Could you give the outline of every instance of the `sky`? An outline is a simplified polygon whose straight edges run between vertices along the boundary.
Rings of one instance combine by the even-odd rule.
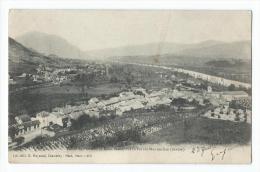
[[[9,36],[16,38],[28,32],[40,32],[57,35],[65,39],[73,45],[77,46],[82,50],[86,51],[117,47],[158,42],[169,42],[189,44],[210,40],[222,41],[229,42],[245,40],[251,40],[251,11],[201,11],[165,10],[79,10],[11,10],[9,13]]]

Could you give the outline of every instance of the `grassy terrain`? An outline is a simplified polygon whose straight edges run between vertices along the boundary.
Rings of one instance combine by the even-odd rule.
[[[119,84],[112,84],[114,85],[109,84],[101,84],[94,87],[85,88],[85,95],[83,95],[80,87],[73,85],[54,86],[50,87],[44,87],[38,88],[22,91],[18,93],[14,93],[9,96],[9,109],[10,117],[12,118],[20,114],[28,114],[32,116],[36,113],[44,110],[47,111],[51,111],[55,107],[65,106],[67,103],[72,105],[78,102],[82,102],[86,101],[90,98],[96,96],[100,96],[113,94],[119,92],[123,87]]]
[[[56,94],[81,94],[82,92],[81,87],[73,85],[64,85],[60,86],[58,85],[54,85],[56,86],[49,87],[45,87],[34,89],[29,92],[32,94],[51,94],[49,95]],[[93,96],[97,96],[103,94],[109,94],[120,91],[120,84],[114,84],[104,83],[106,84],[102,84],[87,88],[85,87],[87,93],[93,95]]]
[[[158,132],[144,138],[145,142],[154,143],[165,143],[174,144],[191,143],[214,144],[247,144],[251,139],[251,125],[246,123],[236,123],[229,121],[218,120],[212,119],[202,118],[194,118],[186,119],[186,121],[181,121],[170,127],[162,130]]]

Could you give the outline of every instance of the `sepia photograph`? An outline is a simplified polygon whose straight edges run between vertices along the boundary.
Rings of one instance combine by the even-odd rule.
[[[252,12],[248,10],[112,10],[10,9],[8,19],[8,149],[9,163],[161,163],[201,163],[224,164],[251,164],[252,108],[252,75],[251,40]]]

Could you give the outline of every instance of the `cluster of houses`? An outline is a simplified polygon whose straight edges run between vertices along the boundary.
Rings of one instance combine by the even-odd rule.
[[[203,94],[186,90],[179,91],[176,89],[164,88],[160,90],[148,90],[141,88],[133,88],[129,90],[119,93],[119,95],[108,99],[100,99],[96,97],[91,98],[88,103],[75,106],[67,105],[63,107],[56,107],[50,112],[43,111],[36,114],[35,117],[31,117],[24,115],[16,117],[16,124],[9,127],[13,134],[12,137],[16,138],[20,137],[31,138],[38,136],[44,133],[52,136],[56,134],[50,129],[55,125],[61,128],[66,128],[72,126],[72,120],[76,120],[83,115],[89,115],[87,116],[98,118],[102,116],[109,116],[113,115],[120,116],[129,111],[140,109],[152,109],[155,107],[162,105],[170,106],[174,99],[182,98],[190,102],[194,101],[198,102],[200,106],[205,106],[205,98],[216,107],[213,111],[211,110],[204,114],[205,117],[219,119],[228,120],[237,122],[244,121],[249,121],[250,109],[244,110],[234,110],[227,105],[233,100],[248,97],[248,94],[242,91],[213,92],[211,88],[208,88],[208,92]],[[194,106],[184,108],[190,109],[194,109]],[[219,103],[214,104],[214,101],[219,101]]]
[[[104,76],[104,77],[108,75],[108,70],[109,66],[108,65],[100,64],[86,64],[80,68],[74,67],[54,68],[42,65],[39,65],[36,69],[36,73],[34,74],[27,73],[23,73],[18,76],[9,76],[9,84],[13,85],[17,83],[16,80],[22,79],[25,78],[30,78],[33,82],[37,83],[41,83],[48,82],[55,84],[59,84],[68,80],[70,80],[80,73],[94,73],[96,77],[97,76]]]
[[[43,71],[42,68],[36,68],[37,72],[36,74],[24,73],[20,74],[22,75],[16,76],[12,78],[9,77],[9,84],[11,84],[13,85],[17,83],[17,80],[19,83],[19,80],[30,79],[32,82],[37,83],[42,83],[46,82],[50,83],[57,84],[61,83],[71,78],[70,77],[70,76],[64,74],[64,71],[68,71],[72,70],[70,68],[62,69],[54,69],[48,67],[44,68],[43,67]]]
[[[86,114],[92,117],[98,118],[104,115],[109,116],[113,114],[119,116],[128,111],[139,109],[150,109],[156,106],[161,105],[170,105],[173,98],[177,98],[182,97],[191,100],[195,98],[199,101],[202,97],[195,96],[187,91],[180,92],[176,90],[168,89],[165,88],[157,91],[147,91],[141,88],[136,88],[130,91],[122,92],[116,97],[112,97],[107,100],[100,100],[95,97],[90,99],[87,104],[83,104],[76,106],[67,105],[64,107],[56,107],[50,112],[43,111],[36,114],[35,117],[29,117],[28,115],[24,115],[16,117],[17,124],[16,124],[8,128],[13,131],[13,138],[22,137],[27,137],[32,135],[37,136],[43,132],[47,132],[50,127],[54,125],[58,125],[62,128],[71,126],[71,120],[77,120],[81,116]]]
[[[236,122],[244,122],[251,123],[251,110],[247,109],[246,110],[238,109],[233,109],[226,105],[225,106],[221,106],[211,110],[207,111],[204,115],[204,117],[210,118],[213,119],[226,120]]]
[[[208,97],[206,98],[210,99],[211,103],[216,106],[223,105],[228,105],[232,102],[238,100],[246,99],[250,99],[250,96],[244,91],[219,91],[221,92],[212,91],[211,87],[209,87],[207,92],[204,93],[204,97]],[[249,108],[247,109],[252,109],[250,108]]]
[[[16,116],[15,119],[16,123],[10,126],[9,127],[9,143],[12,144],[14,140],[20,137],[23,137],[24,140],[22,141],[25,143],[30,141],[36,137],[42,135],[47,135],[51,136],[51,137],[55,135],[55,133],[47,128],[43,128],[42,125],[41,121],[38,120],[34,118],[32,118],[27,115],[19,115],[21,116]]]
[[[250,99],[249,95],[244,91],[234,91],[214,92],[210,89],[212,88],[208,88],[208,93],[207,91],[206,96],[213,99],[213,100],[217,100],[221,103],[215,103],[216,108],[211,110],[210,110],[203,115],[206,117],[216,119],[227,120],[235,122],[246,122],[251,123],[251,108],[250,104],[248,100]],[[235,106],[233,105],[234,103],[239,105],[240,106]],[[214,101],[212,101],[212,104],[214,104]]]
[[[248,98],[250,96],[244,91],[225,91],[221,92],[209,92],[208,91],[207,96],[213,97],[217,99],[221,99],[225,101],[229,102],[236,99],[244,98]]]
[[[243,98],[235,99],[230,102],[230,106],[234,108],[247,109],[252,109],[252,102],[250,97],[247,97]]]
[[[36,67],[37,74],[34,74],[33,77],[33,82],[51,82],[55,84],[58,84],[70,79],[70,76],[72,75],[68,75],[68,73],[72,74],[78,72],[79,70],[74,67],[60,68],[52,68],[47,66],[39,65],[37,69]]]

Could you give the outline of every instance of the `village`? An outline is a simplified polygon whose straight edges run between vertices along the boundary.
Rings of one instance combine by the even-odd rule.
[[[256,10],[245,4],[234,9],[227,7],[215,9],[215,4],[209,4],[210,9],[202,7],[195,10],[189,9],[193,4],[186,7],[178,3],[177,6],[152,2],[154,9],[146,10],[131,3],[115,5],[115,9],[93,9],[85,3],[78,4],[78,11],[74,3],[69,3],[73,8],[64,9],[52,2],[49,10],[45,4],[39,4],[40,9],[20,7],[11,2],[6,4],[8,8],[3,11],[6,23],[5,28],[8,32],[3,40],[4,55],[3,78],[6,84],[3,84],[3,127],[9,127],[3,130],[4,159],[9,159],[2,168],[13,171],[10,163],[47,163],[126,164],[175,164],[199,163],[206,164],[251,164],[254,156],[255,128],[256,119],[253,115],[255,110],[255,79],[254,70],[255,41],[254,37]],[[178,5],[185,8],[179,9]]]
[[[12,90],[11,91],[13,92],[45,86],[59,85],[65,83],[75,80],[75,78],[82,74],[88,75],[95,76],[95,78],[103,79],[106,75],[108,66],[104,64],[92,63],[86,63],[86,64],[79,66],[77,66],[73,65],[72,67],[68,66],[64,66],[58,67],[48,66],[39,64],[35,70],[34,72],[28,73],[23,73],[16,75],[9,75],[9,84]]]
[[[66,94],[58,101],[63,101],[66,95],[70,95],[70,89],[77,91],[76,99],[70,103],[66,102],[57,105],[51,104],[49,108],[43,107],[40,111],[36,108],[34,113],[19,112],[14,114],[9,122],[9,149],[22,149],[27,147],[31,144],[35,145],[35,140],[41,139],[41,141],[60,140],[59,147],[64,147],[64,143],[66,139],[71,139],[71,133],[76,133],[76,140],[86,137],[91,137],[90,141],[84,144],[89,145],[97,139],[101,137],[105,137],[113,138],[121,132],[128,132],[134,130],[135,137],[141,133],[140,137],[158,132],[183,120],[197,118],[203,118],[211,120],[224,121],[229,121],[233,123],[244,123],[251,124],[251,105],[250,84],[233,81],[222,78],[187,70],[157,65],[143,64],[126,64],[115,61],[106,63],[83,63],[79,65],[72,65],[56,67],[42,65],[38,65],[34,73],[23,73],[17,76],[9,76],[10,93],[15,95],[30,90],[37,94],[41,90],[47,89],[48,92],[55,88],[59,93],[63,89]],[[104,94],[99,90],[94,94],[87,90],[100,86],[104,86]],[[45,97],[46,93],[40,96]],[[114,126],[110,122],[115,122]],[[33,108],[30,104],[29,109]],[[96,136],[92,138],[93,133]],[[95,120],[94,124],[90,123]]]
[[[122,91],[116,96],[111,97],[108,99],[104,99],[101,97],[93,97],[86,103],[78,105],[66,105],[63,107],[56,107],[51,112],[43,111],[40,112],[31,117],[25,114],[15,117],[16,124],[9,126],[9,148],[15,148],[28,143],[29,143],[39,136],[47,136],[50,138],[54,137],[58,134],[67,132],[72,125],[73,121],[79,120],[81,116],[86,116],[97,119],[104,117],[108,118],[113,117],[120,117],[128,114],[128,112],[141,111],[147,112],[154,115],[154,111],[162,106],[164,108],[169,107],[169,114],[176,114],[180,112],[187,112],[192,114],[192,111],[198,109],[205,109],[202,114],[197,114],[201,117],[218,120],[225,120],[240,123],[251,123],[251,106],[243,106],[250,104],[250,97],[245,91],[213,91],[210,86],[205,90],[198,91],[190,86],[192,82],[191,81],[189,86],[181,83],[177,84],[175,88],[164,88],[155,90],[153,89],[149,90],[139,87],[130,88],[126,91]],[[164,127],[159,127],[153,129],[154,132],[172,124],[165,123],[167,124],[157,124]],[[150,132],[151,132],[151,129],[143,131]],[[134,120],[134,124],[139,121]],[[196,86],[194,82],[192,86]],[[96,135],[101,136],[97,132]]]

